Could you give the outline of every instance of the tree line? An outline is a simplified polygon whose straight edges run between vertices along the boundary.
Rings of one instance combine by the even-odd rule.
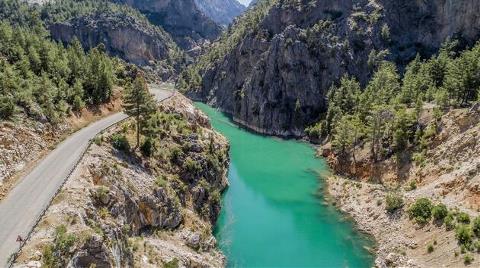
[[[316,139],[329,137],[335,150],[340,154],[351,155],[354,161],[356,148],[363,143],[369,143],[372,160],[376,161],[394,154],[412,150],[418,153],[413,157],[419,157],[426,148],[428,141],[438,130],[438,121],[443,113],[452,108],[466,107],[478,101],[480,94],[480,43],[462,52],[456,52],[456,42],[445,43],[438,55],[424,61],[418,55],[406,68],[405,75],[401,77],[394,63],[385,61],[380,63],[377,69],[365,87],[361,86],[355,78],[348,75],[342,78],[338,85],[332,86],[328,94],[328,109],[323,118],[320,122],[306,129],[306,133],[312,138]],[[419,121],[420,114],[427,104],[434,112],[435,119],[427,126],[420,126]]]
[[[8,20],[0,21],[0,119],[9,119],[17,113],[22,112],[33,118],[41,118],[54,122],[60,119],[72,111],[79,111],[86,105],[96,105],[110,101],[113,86],[117,81],[117,75],[123,67],[121,61],[107,57],[102,45],[86,53],[77,39],[70,45],[66,47],[51,40],[41,20],[27,20],[35,24],[14,25]],[[34,19],[39,14],[31,14]]]

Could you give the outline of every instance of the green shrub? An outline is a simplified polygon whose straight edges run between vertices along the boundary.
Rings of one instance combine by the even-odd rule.
[[[191,158],[192,157],[187,157],[183,165],[186,171],[190,172],[191,173],[195,173],[195,174],[201,171],[202,169],[199,163]]]
[[[436,220],[444,220],[444,218],[448,215],[448,211],[447,207],[443,204],[438,204],[433,207],[432,212],[433,218]]]
[[[66,267],[66,260],[68,260],[68,255],[71,254],[71,248],[75,245],[76,237],[72,234],[67,234],[67,230],[65,225],[59,225],[55,230],[55,236],[53,244],[48,244],[43,248],[43,252],[42,261],[44,267]]]
[[[126,152],[130,151],[130,146],[126,136],[120,134],[116,134],[112,136],[111,140],[112,146],[116,149],[120,151]]]
[[[466,254],[464,257],[464,264],[467,265],[471,264],[474,260],[474,257],[470,254]]]
[[[143,143],[140,148],[141,153],[146,157],[148,157],[152,156],[154,149],[154,144],[152,139],[151,138],[147,138]]]
[[[420,198],[413,204],[411,206],[408,211],[410,218],[414,218],[417,223],[421,223],[422,224],[427,222],[431,219],[432,211],[433,206],[431,201],[427,198]]]
[[[42,263],[44,267],[54,267],[56,263],[56,261],[55,257],[53,253],[53,245],[48,244],[43,248],[42,253]]]
[[[13,99],[8,97],[0,96],[0,119],[10,119],[13,115],[15,111],[15,105]]]
[[[480,216],[479,216],[474,219],[472,229],[476,236],[480,238]]]
[[[103,140],[103,136],[96,136],[93,140],[94,143],[98,146],[100,146],[102,144]]]
[[[167,180],[165,176],[160,176],[156,178],[155,183],[158,187],[165,187],[167,184]]]
[[[470,245],[472,241],[473,233],[471,227],[468,225],[462,224],[458,226],[456,230],[456,237],[459,243],[459,244],[468,246]]]
[[[432,253],[434,250],[434,246],[431,244],[429,244],[427,248],[428,253]]]
[[[176,258],[174,258],[174,259],[168,262],[164,263],[164,268],[178,268],[179,266],[179,260]]]
[[[403,200],[401,196],[397,194],[388,194],[386,197],[386,208],[387,212],[392,213],[401,208],[404,204]]]
[[[453,213],[448,213],[444,220],[446,229],[449,230],[451,230],[455,228],[456,227],[455,220]]]
[[[478,241],[475,241],[473,245],[477,252],[480,252],[480,240],[476,240]]]
[[[467,213],[463,212],[460,212],[457,216],[457,221],[460,223],[469,224],[470,222],[470,217]]]
[[[410,191],[413,190],[417,189],[417,185],[415,180],[411,180],[413,181],[410,181],[409,185],[409,189]]]

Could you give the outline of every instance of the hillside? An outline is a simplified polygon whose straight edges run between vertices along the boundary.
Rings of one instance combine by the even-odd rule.
[[[162,104],[157,111],[162,123],[159,127],[162,134],[154,137],[156,150],[149,158],[131,149],[126,144],[133,144],[134,131],[131,120],[115,127],[97,138],[42,218],[21,253],[13,267],[40,267],[63,267],[68,264],[74,267],[171,267],[221,267],[224,263],[224,256],[217,250],[215,239],[212,235],[212,227],[220,210],[220,194],[227,185],[226,172],[228,165],[228,143],[223,137],[211,130],[207,118],[193,107],[192,103],[183,96],[177,95]],[[127,143],[121,143],[119,137],[127,137]]]
[[[437,0],[404,2],[386,0],[366,1],[272,1],[260,2],[240,19],[208,54],[199,60],[197,64],[184,73],[185,83],[180,81],[179,85],[190,91],[192,97],[203,100],[233,115],[236,121],[259,132],[284,136],[303,136],[305,128],[319,120],[327,109],[327,90],[346,74],[356,78],[364,85],[384,58],[392,61],[402,70],[418,53],[423,57],[428,57],[435,53],[448,38],[456,38],[461,41],[461,45],[471,45],[477,40],[480,21],[475,14],[480,10],[480,4],[470,1],[441,1]]]
[[[328,181],[327,193],[332,197],[331,201],[354,218],[360,229],[373,235],[378,242],[376,263],[378,267],[438,267],[442,266],[459,267],[469,265],[476,266],[480,265],[478,231],[480,225],[479,202],[480,198],[479,153],[479,132],[480,114],[477,106],[471,109],[455,109],[444,115],[439,121],[439,132],[432,139],[422,161],[404,163],[400,165],[393,159],[378,162],[374,170],[366,152],[357,152],[357,165],[347,164],[337,156],[327,154],[334,172],[343,176],[332,176]],[[417,219],[411,216],[411,207],[422,198],[427,198],[435,207],[425,210],[425,219]],[[402,201],[393,206],[392,200],[395,196]],[[427,108],[423,113],[429,113]],[[445,210],[439,210],[443,205]]]
[[[161,26],[171,35],[179,47],[187,51],[194,49],[201,45],[205,42],[213,40],[221,33],[221,27],[203,13],[199,9],[194,0],[161,0],[157,1],[141,0],[112,0],[114,2],[128,5],[138,10],[147,16],[151,23]]]
[[[89,1],[55,0],[38,7],[42,19],[46,24],[51,34],[52,38],[65,44],[69,44],[78,39],[84,48],[88,50],[101,44],[110,55],[119,57],[127,62],[152,69],[164,80],[174,76],[185,62],[183,53],[174,42],[170,35],[160,27],[152,25],[145,16],[132,8],[118,5],[104,1]]]

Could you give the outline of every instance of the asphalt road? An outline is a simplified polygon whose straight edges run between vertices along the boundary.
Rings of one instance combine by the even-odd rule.
[[[33,227],[36,221],[46,208],[57,191],[62,185],[64,181],[69,175],[87,148],[90,140],[103,130],[127,117],[124,113],[117,113],[95,122],[73,134],[60,144],[27,175],[21,179],[19,184],[13,188],[7,197],[0,202],[0,267],[7,266],[7,262],[12,253],[16,252],[20,245],[16,241],[18,234],[25,238]],[[172,95],[171,86],[167,84],[162,85],[150,85],[150,91],[158,101],[164,100]]]

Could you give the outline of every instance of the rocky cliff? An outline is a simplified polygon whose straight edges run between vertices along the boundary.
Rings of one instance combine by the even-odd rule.
[[[326,91],[345,74],[354,76],[365,84],[379,60],[388,59],[396,62],[401,69],[418,54],[428,56],[438,51],[445,39],[455,38],[465,45],[472,44],[479,36],[480,19],[477,15],[480,11],[480,2],[467,0],[454,1],[436,0],[414,1],[372,0],[353,1],[349,0],[333,1],[306,0],[296,1],[270,1],[258,2],[249,12],[268,7],[265,17],[261,16],[257,24],[245,30],[240,28],[241,37],[224,38],[223,43],[229,43],[233,38],[237,38],[233,44],[229,44],[219,57],[208,55],[202,60],[208,62],[200,67],[201,83],[190,88],[190,96],[208,102],[233,115],[236,121],[259,132],[283,136],[303,136],[305,127],[319,120],[327,105]],[[232,29],[243,27],[251,17],[244,16]]]
[[[86,51],[103,43],[104,48],[110,55],[118,57],[126,61],[153,71],[148,73],[153,73],[165,80],[178,72],[185,62],[185,56],[175,43],[170,35],[163,29],[150,23],[146,17],[136,10],[130,7],[112,3],[105,0],[97,1],[85,0],[81,1],[67,0],[52,0],[39,5],[31,5],[41,14],[41,18],[45,23],[53,39],[66,44],[78,39]]]
[[[183,96],[177,95],[161,104],[160,113],[163,131],[156,141],[156,151],[150,158],[113,146],[115,138],[122,134],[134,140],[133,122],[127,122],[110,130],[97,138],[49,208],[23,249],[14,267],[103,267],[220,267],[224,265],[224,257],[215,246],[216,242],[211,230],[220,210],[220,193],[227,185],[226,172],[228,164],[228,143],[222,136],[211,130],[207,117],[200,112]]]
[[[129,5],[139,10],[147,16],[153,24],[162,26],[166,31],[170,33],[178,45],[185,50],[190,50],[194,49],[199,45],[206,41],[215,39],[221,33],[221,27],[212,20],[202,13],[193,0],[158,0],[154,1],[148,0],[113,0],[113,2]]]
[[[216,23],[220,25],[227,26],[232,22],[234,18],[241,14],[245,11],[246,7],[241,4],[236,0],[194,0],[200,10],[206,15],[216,22]]]
[[[159,28],[139,20],[138,18],[119,13],[115,14],[103,13],[99,12],[97,13],[73,18],[63,22],[59,22],[49,25],[49,29],[52,37],[56,40],[66,43],[70,43],[76,38],[80,41],[84,48],[89,49],[96,47],[100,44],[104,44],[106,50],[111,55],[120,57],[128,62],[142,66],[151,65],[162,65],[161,73],[163,77],[170,77],[173,73],[173,66],[176,64],[175,53],[181,54],[176,50],[178,50],[170,36]]]

